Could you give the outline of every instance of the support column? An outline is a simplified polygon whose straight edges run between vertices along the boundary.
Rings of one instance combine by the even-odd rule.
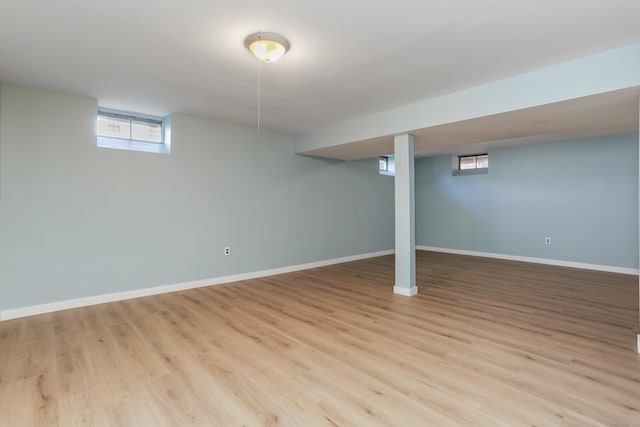
[[[415,192],[414,165],[414,136],[409,134],[394,137],[395,179],[395,280],[394,293],[407,296],[412,296],[418,294],[418,289],[416,285],[415,243],[415,205],[414,196]]]
[[[639,303],[638,324],[637,344],[636,349],[639,354],[640,352],[640,275],[639,277],[639,281],[638,285],[639,289]],[[640,112],[639,115],[639,121],[638,134],[639,142],[638,140],[639,156],[638,160],[639,170],[638,182],[639,190],[639,203],[640,201]],[[640,202],[639,204],[639,255],[640,253]],[[639,269],[640,267],[640,257],[639,259]],[[639,106],[640,104],[640,97],[639,99]]]

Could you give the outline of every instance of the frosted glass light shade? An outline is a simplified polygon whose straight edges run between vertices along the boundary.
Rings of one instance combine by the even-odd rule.
[[[274,33],[255,33],[245,38],[245,46],[259,59],[265,62],[274,62],[280,59],[288,50],[290,46],[288,40],[282,36]]]

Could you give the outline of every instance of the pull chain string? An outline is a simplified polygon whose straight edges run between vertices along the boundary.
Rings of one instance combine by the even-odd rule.
[[[261,62],[263,61],[258,60],[258,107],[257,122],[258,131],[262,130],[261,129]]]

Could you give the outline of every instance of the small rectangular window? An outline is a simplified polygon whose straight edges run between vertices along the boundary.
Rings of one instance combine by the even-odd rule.
[[[380,175],[395,176],[395,159],[393,155],[383,156],[379,157],[379,166],[378,171]]]
[[[458,156],[459,162],[459,169],[462,170],[477,169],[488,168],[488,154],[480,154],[478,155],[472,155]]]
[[[487,174],[489,165],[488,154],[485,153],[481,154],[453,156],[453,163],[452,167],[453,171],[453,175],[466,175]]]
[[[169,141],[165,141],[165,128],[163,118],[133,113],[124,112],[113,110],[99,109],[97,116],[97,125],[98,147],[111,148],[139,151],[165,153],[170,152],[168,142]]]
[[[379,170],[380,172],[384,171],[384,172],[388,171],[388,157],[384,156],[381,156],[379,159]]]

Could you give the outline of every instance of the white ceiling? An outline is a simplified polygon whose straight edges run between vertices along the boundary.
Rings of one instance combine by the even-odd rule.
[[[100,106],[158,115],[179,112],[248,125],[256,125],[258,62],[244,49],[243,37],[256,31],[278,31],[291,41],[291,51],[278,63],[262,65],[262,128],[291,133],[310,131],[351,118],[492,81],[640,40],[640,0],[317,0],[226,1],[214,0],[111,0],[107,2],[80,0],[35,1],[31,0],[0,0],[0,77],[3,81],[53,89],[96,97]]]

